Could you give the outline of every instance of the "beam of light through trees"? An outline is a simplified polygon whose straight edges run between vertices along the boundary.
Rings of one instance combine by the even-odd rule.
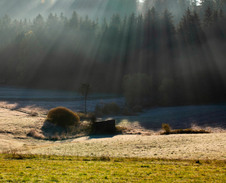
[[[0,36],[1,40],[0,47],[0,77],[3,83],[10,85],[73,90],[78,89],[80,83],[90,83],[96,92],[127,93],[128,102],[132,105],[178,105],[206,103],[225,100],[226,81],[225,68],[225,35],[226,31],[225,22],[225,3],[220,6],[214,1],[202,1],[202,5],[193,4],[186,0],[177,1],[177,0],[148,1],[126,0],[122,1],[116,0],[109,0],[92,10],[92,16],[85,16],[75,11],[69,16],[54,11],[60,1],[50,1],[44,0],[30,6],[34,12],[37,7],[53,12],[45,16],[41,13],[32,18],[23,19],[13,18],[9,15],[1,16],[0,21]],[[84,0],[82,6],[91,9],[91,0]],[[77,7],[81,1],[70,0],[72,6],[75,1]],[[125,84],[129,90],[135,93],[125,91]],[[108,14],[113,7],[113,13]],[[213,3],[210,7],[208,3]]]

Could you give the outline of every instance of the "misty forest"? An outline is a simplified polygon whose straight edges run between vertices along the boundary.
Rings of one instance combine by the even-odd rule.
[[[115,182],[119,183],[132,182],[210,182],[219,183],[226,182],[226,62],[226,0],[0,0],[0,182]]]
[[[81,0],[67,1],[71,3],[67,11],[60,12],[61,1],[33,1],[38,4],[40,12],[36,14],[27,12],[27,17],[21,8],[25,4],[30,7],[32,2],[25,0],[20,0],[20,14],[13,4],[10,0],[1,7],[0,28],[0,85],[50,89],[77,90],[81,83],[87,83],[91,85],[94,92],[124,94],[128,105],[140,105],[144,107],[215,103],[226,101],[226,49],[226,0],[203,0],[199,1],[177,0],[147,1],[125,0],[106,1],[100,0],[82,0],[87,7],[87,13],[80,7],[76,12],[76,6],[82,6]],[[101,10],[94,12],[88,10],[96,5]],[[42,14],[44,5],[51,7]]]

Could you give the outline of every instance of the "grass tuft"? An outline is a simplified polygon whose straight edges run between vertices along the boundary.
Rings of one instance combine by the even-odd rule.
[[[164,131],[160,134],[162,135],[177,134],[200,134],[205,133],[209,133],[211,132],[203,129],[189,129],[191,128],[187,129],[176,129],[172,130],[169,124],[162,124],[162,128]]]
[[[31,154],[23,154],[19,151],[21,150],[15,149],[10,149],[12,150],[5,151],[1,154],[3,154],[5,159],[17,160],[32,159],[36,158],[38,156]]]

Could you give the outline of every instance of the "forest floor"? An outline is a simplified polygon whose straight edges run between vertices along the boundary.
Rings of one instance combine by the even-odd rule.
[[[15,110],[9,106],[2,106],[0,109],[0,152],[13,151],[17,151],[25,153],[54,155],[77,156],[81,156],[85,157],[89,156],[94,157],[100,157],[104,156],[111,157],[129,157],[148,158],[181,159],[185,160],[194,159],[205,160],[209,159],[226,160],[226,148],[225,144],[226,140],[226,134],[225,130],[213,129],[213,133],[207,134],[193,134],[161,135],[157,132],[150,131],[148,132],[138,127],[132,131],[130,135],[100,136],[87,136],[78,138],[54,141],[46,140],[39,140],[31,137],[27,137],[28,132],[33,129],[40,129],[45,121],[45,115],[41,112],[34,116],[30,115],[34,113],[34,109],[25,109]],[[139,131],[139,135],[137,135],[137,131]]]

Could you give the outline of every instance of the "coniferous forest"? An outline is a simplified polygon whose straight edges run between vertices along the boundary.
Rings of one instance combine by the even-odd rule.
[[[166,5],[169,1],[158,1],[151,7],[147,7],[145,11],[140,13],[134,12],[126,15],[122,14],[114,14],[110,17],[89,18],[74,11],[70,17],[63,14],[50,13],[47,17],[39,14],[33,19],[16,19],[8,15],[0,16],[0,85],[40,88],[72,90],[78,90],[81,83],[90,83],[94,92],[103,92],[124,94],[129,105],[157,106],[201,104],[222,102],[226,101],[226,15],[225,10],[226,0],[203,0],[198,6],[196,2],[190,3],[185,0],[171,0],[170,2],[181,11],[180,15],[170,11]]]

